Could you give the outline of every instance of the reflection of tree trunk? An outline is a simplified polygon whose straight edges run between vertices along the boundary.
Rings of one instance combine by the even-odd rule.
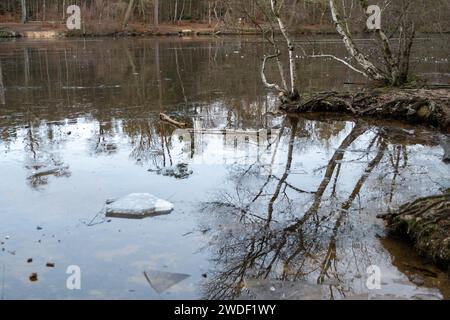
[[[336,247],[338,232],[354,200],[359,193],[362,187],[369,176],[375,167],[379,164],[383,157],[388,144],[386,142],[383,138],[376,157],[369,163],[363,174],[357,182],[352,192],[347,201],[342,204],[339,215],[336,221],[325,258],[322,264],[321,271],[320,275],[317,281],[319,284],[323,282],[329,268],[330,268],[332,261],[336,260],[336,254],[337,252]]]
[[[48,50],[46,50],[45,53],[45,59],[46,69],[47,83],[49,99],[50,101],[52,98],[52,94],[51,81],[49,69],[48,52]]]
[[[295,137],[297,130],[298,125],[298,121],[296,118],[293,122],[291,129],[291,133],[289,141],[289,146],[287,160],[285,169],[283,174],[278,183],[275,191],[269,203],[268,208],[268,212],[267,223],[272,222],[273,211],[273,207],[275,202],[279,196],[281,189],[282,185],[284,184],[287,179],[289,175],[292,163]]]
[[[392,203],[396,185],[396,181],[399,174],[400,161],[403,153],[402,152],[403,147],[402,146],[398,146],[394,152],[393,158],[391,159],[391,163],[393,167],[394,171],[393,179],[392,179],[389,199],[389,203]]]
[[[276,145],[273,153],[270,167],[270,171],[265,182],[261,187],[258,192],[252,200],[247,206],[248,207],[252,204],[256,202],[261,196],[262,195],[265,188],[269,183],[274,176],[272,174],[272,168],[275,161],[276,155],[277,151],[278,153],[278,148],[280,140],[284,133],[285,127],[286,129],[285,123],[286,119],[283,123],[277,138],[276,141]],[[242,177],[246,175],[250,170],[253,166],[253,164],[244,174]],[[269,145],[266,150],[269,150],[273,144],[274,143],[269,143]]]
[[[155,44],[155,57],[156,73],[156,77],[158,84],[158,98],[160,110],[161,112],[163,111],[162,98],[162,89],[163,91],[162,84],[163,86],[161,75],[160,56],[160,48],[158,40]]]
[[[66,73],[66,86],[69,87],[70,87],[69,76],[69,68],[67,56],[67,51],[68,50],[64,49],[64,57]],[[70,103],[70,95],[69,91],[71,90],[65,90],[66,92],[68,106]]]
[[[25,85],[28,89],[29,84],[30,70],[30,65],[28,48],[24,48],[24,71]]]
[[[132,72],[132,76],[135,83],[136,91],[137,89],[137,94],[140,99],[143,99],[143,96],[140,89],[139,82],[137,76],[138,74],[136,66],[132,55],[127,45],[124,45],[123,47],[127,58],[129,62]]]
[[[0,62],[0,104],[4,105],[5,103],[5,91],[4,87],[3,78],[2,70],[1,59]]]
[[[32,122],[30,121],[28,121],[28,130],[27,132],[28,144],[29,142],[28,147],[29,149],[32,154],[32,158],[36,161],[37,157],[37,153],[36,148],[38,147],[38,143],[35,139],[33,133],[33,129]]]
[[[135,63],[134,62],[133,58],[130,52],[128,47],[125,44],[123,47],[127,58],[132,69],[133,76],[138,74]]]
[[[183,81],[181,75],[179,66],[178,55],[178,48],[175,48],[175,58],[177,74],[180,82],[181,87],[184,100],[186,107],[188,103],[186,95]]]
[[[300,220],[291,226],[287,228],[287,231],[295,231],[305,223],[313,214],[317,213],[321,203],[323,195],[327,187],[330,182],[338,162],[342,160],[344,156],[346,150],[367,128],[357,123],[350,133],[343,141],[330,160],[327,166],[326,170],[325,175],[317,190],[314,196],[314,201],[312,205],[309,209]]]

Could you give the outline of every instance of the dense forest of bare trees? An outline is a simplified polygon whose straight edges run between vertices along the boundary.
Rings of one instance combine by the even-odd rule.
[[[109,1],[101,0],[5,0],[0,2],[0,21],[7,22],[45,21],[56,22],[65,20],[67,6],[75,4],[82,8],[84,21],[95,21],[99,23],[115,21],[126,26],[128,22],[142,23],[152,25],[157,25],[161,23],[172,23],[177,24],[195,22],[211,25],[234,26],[245,24],[251,24],[246,17],[246,12],[250,13],[261,23],[267,22],[266,16],[260,9],[269,6],[269,2],[264,0],[113,0]],[[284,0],[281,14],[291,30],[299,30],[303,25],[333,26],[332,20],[330,16],[330,2],[326,0]],[[450,30],[449,20],[445,13],[450,11],[450,3],[445,0],[419,0],[414,2],[414,11],[419,11],[421,15],[414,15],[415,23],[420,26],[421,30],[438,32]],[[360,30],[365,28],[358,17],[361,12],[360,0],[340,0],[336,2],[345,9],[345,17],[350,21],[349,26]],[[405,1],[400,1],[393,3],[379,0],[368,3],[383,6],[383,11],[389,11],[384,19],[388,19],[399,16],[394,10],[386,10],[390,7],[398,6]]]

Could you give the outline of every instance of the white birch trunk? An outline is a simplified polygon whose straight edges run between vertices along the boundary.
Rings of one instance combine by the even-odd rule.
[[[351,37],[344,28],[343,25],[344,24],[337,10],[335,0],[329,0],[330,7],[334,24],[337,31],[340,35],[343,40],[344,44],[347,49],[349,53],[357,62],[364,71],[365,74],[371,79],[375,80],[379,80],[386,81],[386,76],[382,72],[359,51]]]
[[[288,48],[289,61],[290,79],[290,89],[293,93],[295,88],[296,82],[296,69],[295,58],[294,54],[295,46],[291,38],[285,25],[280,16],[279,8],[278,10],[277,5],[277,0],[270,0],[271,8],[272,12],[276,19],[281,32],[287,44]]]

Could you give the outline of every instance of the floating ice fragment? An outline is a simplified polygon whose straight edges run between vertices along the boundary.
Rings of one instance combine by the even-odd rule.
[[[115,200],[107,200],[106,205],[106,216],[109,217],[119,218],[140,219],[151,216],[155,216],[170,213],[174,208],[173,204],[165,200],[157,198],[153,195],[146,193],[134,193]]]
[[[146,279],[154,290],[160,294],[182,281],[190,277],[190,275],[186,274],[173,273],[151,270],[149,271],[145,271],[144,274]]]

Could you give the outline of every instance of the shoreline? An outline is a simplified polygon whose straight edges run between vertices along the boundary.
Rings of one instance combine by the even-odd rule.
[[[17,23],[0,23],[0,38],[48,38],[93,37],[164,37],[215,36],[257,36],[262,34],[259,29],[252,27],[248,27],[237,29],[212,28],[204,24],[195,24],[175,25],[169,24],[157,26],[147,26],[140,24],[131,24],[128,28],[124,30],[116,25],[106,25],[91,27],[87,27],[83,26],[82,30],[67,30],[65,25],[59,23],[43,22],[30,22],[25,24]],[[339,35],[332,26],[304,25],[296,30],[290,32],[294,35]],[[421,32],[421,34],[431,35],[446,34],[450,34],[450,30],[445,32]],[[354,34],[366,34],[363,32],[357,32]]]

